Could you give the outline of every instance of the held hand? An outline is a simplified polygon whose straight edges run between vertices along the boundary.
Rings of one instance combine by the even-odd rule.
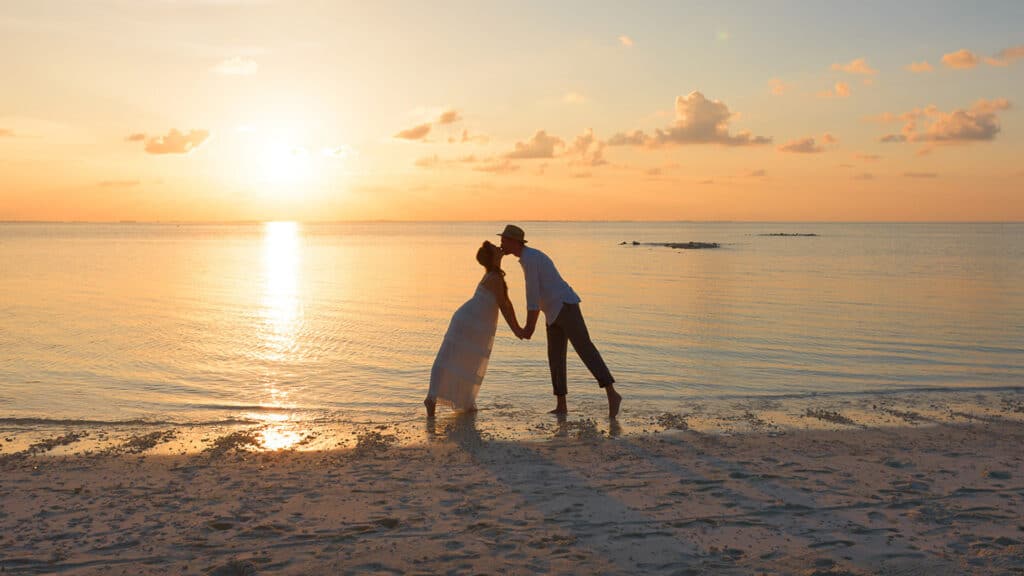
[[[531,339],[535,329],[535,327],[526,326],[522,331],[523,335],[522,338],[527,340]]]
[[[517,338],[522,339],[524,338],[524,334],[522,329],[518,326],[513,326],[511,328],[514,334]]]

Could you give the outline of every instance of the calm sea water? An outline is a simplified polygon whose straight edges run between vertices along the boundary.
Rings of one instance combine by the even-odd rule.
[[[199,225],[113,224],[0,224],[0,419],[161,420],[186,423],[239,418],[269,410],[300,418],[357,421],[420,416],[432,361],[453,311],[471,296],[483,271],[473,258],[481,240],[494,240],[503,223],[418,223]],[[547,252],[579,294],[592,336],[610,366],[631,410],[654,409],[700,398],[851,394],[918,389],[1014,388],[1024,385],[1024,224],[549,223],[523,223],[532,245]],[[552,404],[542,329],[531,342],[518,341],[502,323],[480,397],[481,408],[512,405],[542,410]],[[570,402],[601,400],[596,384],[570,350]],[[522,272],[514,256],[503,263],[517,312],[525,318]],[[624,242],[719,242],[715,250],[674,250],[667,247],[620,245]],[[805,233],[817,236],[771,236],[777,233]]]

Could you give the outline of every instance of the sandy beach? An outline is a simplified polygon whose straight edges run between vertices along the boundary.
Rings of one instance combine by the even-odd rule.
[[[62,432],[25,426],[4,434],[0,459],[0,573],[11,574],[673,574],[1024,574],[1024,403],[1016,391],[925,404],[919,398],[862,400],[856,405],[821,400],[804,405],[748,402],[725,408],[639,418],[625,412],[621,425],[575,413],[562,422],[535,414],[532,433],[504,432],[501,410],[363,427],[343,432],[324,427],[292,438],[287,449],[269,449],[284,432],[263,426],[211,432],[177,428],[106,429],[69,423]]]

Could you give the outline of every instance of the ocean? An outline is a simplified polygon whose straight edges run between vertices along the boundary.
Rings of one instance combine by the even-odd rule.
[[[0,223],[0,423],[82,422],[191,424],[272,420],[365,423],[421,419],[431,365],[452,313],[473,293],[483,271],[473,257],[482,240],[495,241],[505,222],[270,224],[142,224]],[[891,223],[520,222],[531,245],[547,253],[580,296],[591,336],[616,377],[626,418],[668,413],[706,402],[996,390],[1020,392],[1024,384],[1024,224]],[[531,341],[519,341],[499,319],[498,335],[479,399],[481,418],[510,408],[538,415],[553,407],[542,326]],[[600,417],[604,396],[577,357],[569,350],[569,409]],[[513,255],[503,260],[512,301],[521,320],[526,316],[522,271]],[[686,250],[657,244],[690,241],[719,243],[719,248]]]

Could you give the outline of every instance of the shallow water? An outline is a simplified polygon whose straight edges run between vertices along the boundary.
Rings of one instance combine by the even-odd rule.
[[[419,418],[431,363],[452,312],[471,295],[483,271],[473,259],[480,241],[495,238],[504,223],[412,223],[314,224],[271,223],[247,225],[100,224],[0,224],[0,419],[7,423],[70,420],[121,422],[137,419],[180,424],[281,419],[355,423]],[[888,393],[903,390],[1014,390],[1024,386],[1024,224],[523,223],[532,245],[547,252],[584,300],[582,306],[591,334],[619,382],[628,414],[669,412],[696,402]],[[482,409],[541,412],[552,403],[542,331],[525,343],[500,325],[491,364],[479,398]],[[577,358],[570,358],[570,404],[601,414],[601,393]],[[504,262],[513,302],[525,317],[521,270],[513,256]],[[679,250],[658,246],[619,244],[623,242],[719,242],[719,249]],[[777,233],[804,233],[816,236],[768,236]]]

